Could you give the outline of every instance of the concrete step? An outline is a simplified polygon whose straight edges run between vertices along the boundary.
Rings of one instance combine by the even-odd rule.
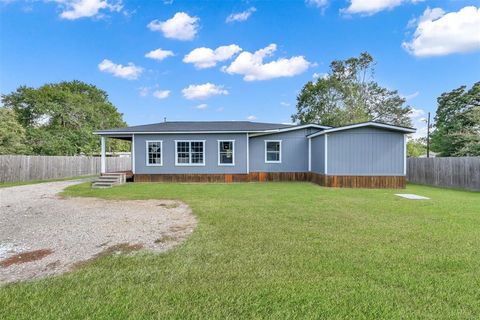
[[[120,182],[116,181],[101,180],[97,180],[95,181],[94,182],[94,183],[105,184],[113,185],[120,184]]]
[[[113,176],[102,176],[96,179],[98,180],[102,179],[100,180],[113,181],[120,181],[121,179],[121,178]]]
[[[115,185],[120,184],[122,184],[126,182],[126,174],[124,173],[118,173],[112,172],[114,173],[105,173],[101,174],[101,176],[96,179],[92,185],[92,188],[110,188]]]

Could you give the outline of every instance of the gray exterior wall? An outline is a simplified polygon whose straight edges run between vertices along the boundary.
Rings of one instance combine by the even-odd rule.
[[[323,174],[325,173],[325,162],[324,135],[320,135],[311,139],[311,171],[316,173]]]
[[[359,175],[404,176],[404,134],[399,132],[365,127],[338,132],[329,133],[327,139],[327,175]]]
[[[264,135],[250,138],[250,172],[308,172],[308,140],[305,135],[316,132],[319,130],[305,129],[301,129],[287,132],[268,135]],[[282,140],[281,149],[281,163],[265,163],[265,140]]]
[[[201,173],[205,174],[242,173],[247,173],[246,151],[247,145],[247,138],[246,134],[197,134],[137,134],[134,136],[135,146],[135,174],[192,174]],[[176,151],[175,140],[205,140],[205,166],[175,166]],[[146,140],[159,140],[163,141],[163,166],[146,166]],[[234,155],[235,166],[218,166],[218,140],[235,140]]]

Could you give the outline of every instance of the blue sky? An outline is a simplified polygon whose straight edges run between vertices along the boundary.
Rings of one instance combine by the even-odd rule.
[[[76,79],[91,83],[107,91],[111,100],[118,108],[129,125],[159,122],[165,117],[169,120],[254,120],[268,122],[290,122],[290,116],[295,110],[296,95],[306,82],[327,72],[330,61],[355,56],[364,51],[371,53],[377,61],[376,80],[382,85],[399,91],[416,111],[412,116],[421,136],[424,132],[420,118],[428,111],[435,112],[437,96],[464,84],[470,86],[480,78],[480,1],[446,1],[394,0],[361,1],[357,0],[261,1],[163,1],[63,0],[41,1],[0,0],[0,93],[5,94],[14,90],[20,85],[39,86],[45,83]]]

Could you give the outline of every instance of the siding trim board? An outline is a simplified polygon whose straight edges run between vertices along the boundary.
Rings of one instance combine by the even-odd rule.
[[[328,142],[328,134],[326,134],[324,140],[324,170],[325,174],[328,174]]]
[[[249,141],[249,135],[250,134],[246,133],[246,147],[247,145],[246,152],[246,172],[247,174],[250,173],[250,165],[249,148],[250,150]]]
[[[313,171],[311,169],[311,161],[312,163],[311,154],[311,140],[309,137],[308,142],[308,170],[309,172]]]
[[[406,175],[407,163],[407,136],[408,135],[404,134],[404,146],[403,153],[404,163],[403,174]]]

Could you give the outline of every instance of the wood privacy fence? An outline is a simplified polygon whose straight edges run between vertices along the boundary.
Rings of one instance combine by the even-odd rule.
[[[11,182],[50,179],[65,178],[79,176],[100,174],[100,157],[74,156],[36,156],[14,155],[0,155],[0,182]],[[122,171],[131,170],[131,161],[130,157],[107,157],[106,167],[108,171]]]
[[[409,158],[407,161],[407,180],[410,182],[438,186],[459,188],[480,191],[480,157],[441,157],[439,158]]]

